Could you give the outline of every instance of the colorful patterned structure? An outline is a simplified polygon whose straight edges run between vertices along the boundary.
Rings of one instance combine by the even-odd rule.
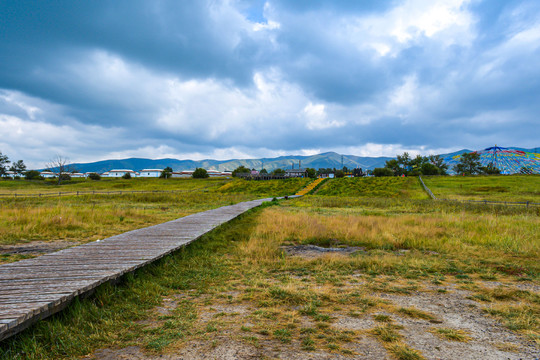
[[[492,164],[500,170],[501,170],[501,174],[517,174],[521,173],[526,174],[540,174],[540,153],[526,152],[519,150],[494,146],[478,151],[473,152],[480,154],[480,163],[484,166]],[[461,155],[456,155],[443,159],[449,165],[449,169],[451,172],[453,168],[460,160]]]

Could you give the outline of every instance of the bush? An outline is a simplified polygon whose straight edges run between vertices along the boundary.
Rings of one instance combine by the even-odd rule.
[[[334,173],[336,178],[343,178],[345,175],[344,171],[342,170],[336,170]]]
[[[41,176],[39,171],[35,170],[28,170],[30,171],[26,171],[24,174],[26,180],[42,180],[45,179]]]
[[[99,174],[95,173],[90,173],[88,176],[89,179],[94,180],[100,180],[101,178],[101,176]]]
[[[390,168],[386,168],[386,167],[384,168],[375,168],[372,173],[376,177],[393,176],[394,174],[394,173]]]
[[[309,178],[316,178],[317,176],[317,171],[315,169],[311,168],[307,168],[306,171]]]
[[[248,174],[252,171],[244,166],[239,166],[232,172],[232,176],[235,177],[238,175],[236,174],[243,174],[248,173]]]
[[[131,175],[130,173],[126,173],[121,177],[124,179],[131,179]]]
[[[63,174],[61,174],[60,177],[60,181],[67,181],[71,180],[71,176],[69,174],[65,173]]]
[[[440,170],[436,165],[429,163],[423,163],[421,167],[421,174],[424,175],[436,175],[440,174]]]
[[[173,171],[171,167],[166,167],[162,172],[161,171],[160,178],[164,178],[167,179],[171,177]]]
[[[195,178],[208,178],[209,176],[206,170],[202,168],[198,168],[193,172],[192,177]]]

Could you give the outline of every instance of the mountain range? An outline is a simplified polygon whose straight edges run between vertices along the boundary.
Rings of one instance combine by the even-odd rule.
[[[106,160],[88,163],[75,163],[71,164],[72,168],[80,172],[94,172],[101,173],[114,169],[131,169],[137,171],[144,169],[162,169],[166,167],[171,167],[174,171],[191,170],[198,168],[212,169],[222,171],[231,171],[240,166],[259,170],[263,168],[269,171],[279,168],[285,169],[302,167],[319,169],[320,168],[341,168],[345,166],[350,169],[353,168],[361,168],[364,170],[373,169],[379,167],[384,167],[386,161],[393,159],[395,157],[364,157],[352,155],[344,155],[333,152],[328,152],[309,156],[290,155],[273,158],[245,159],[216,160],[208,159],[196,161],[197,160],[182,160],[170,158],[160,159],[132,158],[113,160]],[[464,149],[448,154],[440,154],[441,157],[446,158],[466,152],[470,152],[471,150]],[[533,152],[538,151],[535,149],[527,149],[512,147],[511,149]]]

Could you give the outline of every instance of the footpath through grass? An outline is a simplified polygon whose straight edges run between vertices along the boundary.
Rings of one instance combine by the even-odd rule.
[[[0,181],[0,185],[17,192],[21,190],[37,192],[53,187],[56,192],[88,189],[103,190],[178,190],[173,193],[144,193],[104,195],[90,195],[51,197],[8,197],[0,198],[0,245],[30,245],[35,241],[50,242],[82,243],[101,239],[134,229],[161,223],[194,213],[253,199],[271,196],[289,195],[294,193],[305,186],[307,179],[276,180],[260,182],[239,180],[205,179],[136,179],[128,180],[118,179],[116,180],[67,182],[58,187],[42,182],[35,184],[30,181]],[[0,262],[20,260],[22,256],[0,250]],[[20,248],[15,251],[21,253]]]

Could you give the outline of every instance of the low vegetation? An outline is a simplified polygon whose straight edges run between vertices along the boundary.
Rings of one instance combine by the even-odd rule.
[[[326,183],[317,191],[317,195],[326,196],[354,197],[379,198],[401,198],[426,199],[427,197],[418,181],[417,177],[386,177],[380,178],[366,177],[364,178],[359,177],[355,178],[346,178],[334,179]]]
[[[321,186],[316,194],[282,202],[270,202],[222,226],[181,251],[127,277],[121,285],[100,287],[94,297],[77,301],[65,311],[0,344],[0,358],[29,359],[50,359],[83,357],[101,348],[113,349],[120,358],[125,347],[138,346],[150,355],[172,353],[181,357],[210,356],[215,349],[224,348],[247,352],[254,357],[306,357],[315,352],[331,356],[371,356],[375,358],[418,359],[455,356],[466,346],[472,345],[491,358],[510,357],[506,352],[518,352],[521,357],[530,357],[540,344],[539,256],[540,212],[535,208],[437,202],[427,199],[416,178],[332,179]],[[237,180],[200,193],[209,197],[192,203],[202,208],[207,201],[222,202],[254,196],[257,192],[296,191],[307,183],[296,179],[275,190],[276,183]],[[136,201],[138,194],[124,204]],[[447,353],[432,353],[446,348]]]
[[[436,176],[432,177],[423,177],[424,182],[437,198],[464,200],[486,200],[516,202],[533,202],[540,203],[540,176],[536,175],[500,175],[498,176],[463,176],[441,177]]]

